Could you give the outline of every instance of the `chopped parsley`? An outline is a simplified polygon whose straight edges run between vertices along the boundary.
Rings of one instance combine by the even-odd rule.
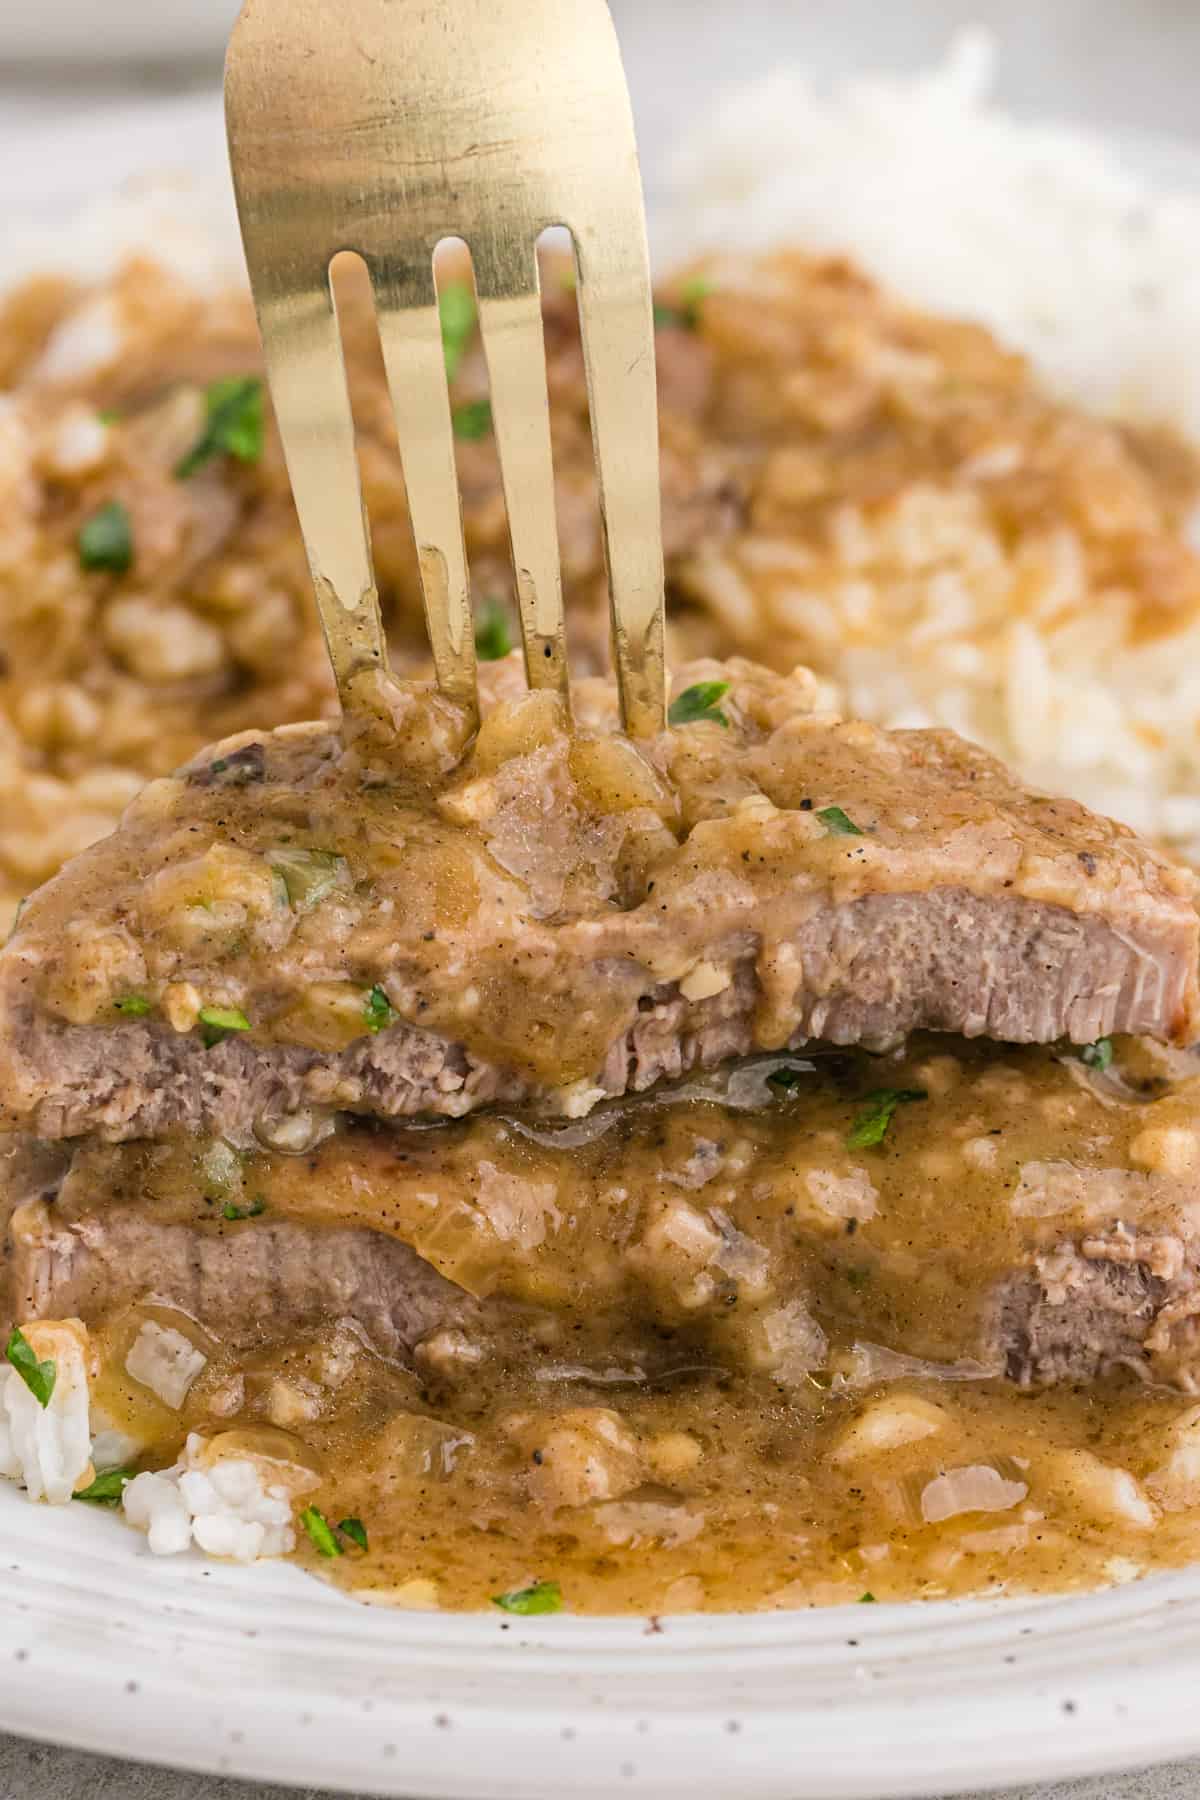
[[[83,523],[77,536],[77,547],[80,565],[83,569],[119,573],[127,572],[133,561],[133,543],[131,519],[128,510],[120,500],[113,500],[100,508]]]
[[[711,281],[702,276],[689,278],[679,289],[680,301],[678,305],[656,302],[653,308],[655,329],[672,328],[695,330],[699,323],[701,302],[714,290]]]
[[[265,769],[265,749],[261,740],[248,744],[233,752],[190,774],[189,781],[199,786],[222,785],[246,785],[263,780]]]
[[[368,1534],[362,1521],[356,1517],[349,1517],[340,1521],[337,1527],[338,1533],[347,1538],[365,1553],[369,1548]]]
[[[321,1511],[316,1506],[308,1506],[299,1513],[300,1521],[320,1556],[332,1559],[343,1554],[342,1548],[328,1522]]]
[[[863,1108],[846,1138],[846,1146],[852,1149],[874,1147],[880,1144],[886,1135],[894,1115],[900,1105],[927,1099],[925,1090],[904,1090],[882,1089],[868,1094]]]
[[[241,1009],[235,1007],[211,1006],[201,1007],[198,1015],[202,1038],[207,1048],[219,1043],[230,1032],[250,1030],[250,1021]]]
[[[860,826],[853,822],[843,809],[835,805],[819,810],[816,815],[826,827],[831,835],[866,835]]]
[[[119,410],[112,408],[107,408],[99,411],[96,416],[99,423],[107,427],[114,425],[120,421],[122,416]]]
[[[438,307],[447,380],[454,380],[466,348],[475,329],[477,314],[475,298],[471,287],[464,282],[455,281],[447,284],[438,296]]]
[[[484,661],[498,660],[508,655],[513,647],[508,612],[502,602],[494,598],[488,598],[483,601],[476,618],[475,627],[475,644],[478,657]]]
[[[258,1217],[266,1210],[266,1201],[262,1195],[256,1195],[250,1204],[246,1206],[239,1206],[229,1201],[222,1207],[222,1216],[225,1220],[233,1222]]]
[[[480,440],[492,431],[492,412],[490,400],[482,399],[463,403],[452,410],[452,423],[455,436],[464,440]]]
[[[806,1073],[811,1072],[812,1064],[801,1065],[781,1065],[771,1070],[766,1077],[768,1086],[784,1092],[790,1092],[800,1085]]]
[[[876,1603],[876,1597],[869,1591],[862,1593],[857,1604],[872,1604]]]
[[[19,1327],[13,1327],[6,1348],[6,1356],[9,1363],[16,1371],[41,1407],[47,1407],[54,1391],[57,1375],[56,1364],[51,1360],[39,1361],[34,1350]]]
[[[283,884],[288,902],[295,911],[305,913],[314,907],[342,882],[347,872],[346,860],[336,852],[322,850],[282,848],[272,852],[272,868]]]
[[[524,1588],[493,1596],[493,1603],[503,1611],[523,1616],[530,1616],[556,1613],[562,1610],[563,1602],[560,1584],[553,1580],[536,1582]]]
[[[708,681],[697,683],[682,691],[671,703],[668,710],[668,720],[671,726],[679,726],[695,722],[714,722],[724,727],[729,723],[719,707],[719,703],[728,691],[730,686],[728,682]]]
[[[254,376],[222,378],[209,385],[205,392],[206,422],[196,442],[176,466],[174,475],[181,480],[188,479],[215,457],[229,455],[244,463],[256,463],[261,457],[264,439],[264,405],[262,380]]]
[[[385,991],[380,985],[374,985],[365,998],[363,1011],[368,1030],[374,1034],[384,1029],[390,1022],[394,1014],[393,1009]]]
[[[114,1009],[127,1016],[134,1017],[142,1017],[148,1014],[152,1009],[152,1003],[146,996],[138,994],[130,994],[121,997],[114,1001]]]
[[[1101,1072],[1107,1070],[1113,1062],[1114,1050],[1111,1038],[1104,1037],[1084,1046],[1079,1050],[1079,1058],[1087,1066]]]
[[[72,1495],[75,1500],[106,1506],[115,1506],[120,1503],[125,1486],[134,1478],[132,1472],[125,1469],[114,1469],[98,1475],[89,1486]]]

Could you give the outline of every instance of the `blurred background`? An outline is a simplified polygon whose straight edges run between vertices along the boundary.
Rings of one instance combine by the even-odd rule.
[[[653,231],[657,201],[665,196],[669,154],[682,135],[697,140],[720,92],[784,66],[802,70],[819,86],[857,71],[924,71],[943,61],[951,42],[970,25],[981,25],[995,42],[993,99],[1019,116],[1066,121],[1103,130],[1124,140],[1141,165],[1173,176],[1181,148],[1200,138],[1194,71],[1200,66],[1200,0],[835,0],[611,0],[633,93]],[[182,170],[226,182],[218,92],[223,44],[241,0],[104,0],[49,0],[23,7],[0,0],[0,217],[23,223],[33,207],[47,234],[95,198],[153,171]],[[675,249],[656,240],[656,255]]]
[[[611,0],[627,58],[646,154],[657,154],[681,119],[691,119],[711,88],[764,70],[781,61],[801,61],[816,77],[833,76],[858,66],[912,69],[937,59],[955,30],[977,21],[993,31],[1000,45],[997,98],[1016,109],[1157,134],[1200,135],[1200,112],[1195,105],[1195,71],[1200,65],[1200,7],[1195,0],[836,0],[620,0]],[[37,6],[0,5],[0,124],[16,124],[23,114],[49,123],[50,108],[71,112],[199,88],[217,81],[222,44],[239,0],[104,0],[42,0]]]

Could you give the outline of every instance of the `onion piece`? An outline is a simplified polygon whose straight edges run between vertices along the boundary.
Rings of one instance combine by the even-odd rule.
[[[994,1464],[978,1463],[942,1471],[924,1484],[920,1494],[920,1513],[924,1523],[938,1523],[964,1513],[1005,1511],[1023,1501],[1029,1495],[1028,1482],[1010,1477]]]
[[[831,1385],[832,1391],[842,1391],[894,1380],[925,1379],[942,1382],[979,1381],[998,1378],[1003,1372],[1001,1364],[987,1364],[967,1358],[950,1363],[940,1363],[908,1355],[868,1342],[856,1342],[853,1346],[846,1366],[835,1373]]]

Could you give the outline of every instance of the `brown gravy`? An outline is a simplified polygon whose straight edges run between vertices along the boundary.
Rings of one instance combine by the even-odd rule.
[[[1128,1040],[1105,1070],[1059,1053],[927,1039],[890,1058],[855,1053],[774,1059],[553,1128],[511,1117],[400,1131],[343,1130],[303,1157],[254,1152],[224,1163],[192,1144],[83,1151],[57,1204],[65,1223],[103,1196],[211,1234],[253,1231],[284,1217],[322,1229],[354,1223],[406,1239],[470,1296],[474,1310],[417,1346],[411,1369],[378,1354],[345,1324],[273,1338],[268,1316],[250,1349],[223,1347],[178,1314],[155,1313],[201,1342],[210,1362],[177,1414],[123,1374],[124,1353],[148,1310],[141,1304],[103,1326],[102,1404],[117,1424],[153,1444],[151,1462],[170,1462],[188,1430],[220,1433],[311,1470],[310,1502],[329,1519],[361,1518],[370,1544],[328,1559],[300,1532],[297,1559],[368,1598],[467,1609],[538,1582],[556,1582],[569,1610],[635,1612],[797,1606],[991,1591],[1082,1589],[1187,1561],[1200,1551],[1200,1433],[1186,1304],[1141,1369],[1026,1392],[1002,1375],[990,1296],[1012,1272],[1061,1265],[1066,1244],[1120,1260],[1127,1234],[1151,1260],[1171,1237],[1187,1266],[1195,1226],[1186,1161],[1200,1149],[1200,1063]],[[925,1096],[897,1102],[877,1143],[880,1091]],[[1083,1187],[1045,1172],[1067,1164],[1086,1178]],[[1188,1266],[1173,1278],[1186,1303]]]

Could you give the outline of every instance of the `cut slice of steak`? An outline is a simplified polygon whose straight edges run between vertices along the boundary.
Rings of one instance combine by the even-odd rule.
[[[142,793],[113,837],[83,854],[33,898],[0,961],[0,1109],[5,1125],[50,1137],[96,1132],[117,1140],[182,1127],[242,1136],[308,1106],[393,1116],[462,1114],[495,1101],[529,1100],[568,1114],[688,1069],[816,1038],[883,1048],[918,1028],[1043,1043],[1136,1032],[1187,1042],[1198,1033],[1196,880],[1123,829],[1072,803],[1029,794],[991,757],[945,732],[888,732],[814,712],[811,677],[784,679],[738,663],[690,665],[679,677],[681,725],[641,746],[616,735],[612,686],[582,682],[571,734],[552,696],[519,692],[516,667],[492,668],[490,708],[474,741],[456,710],[422,686],[380,686],[373,695],[385,722],[342,739],[322,724],[233,740]]]
[[[1103,1070],[1050,1050],[921,1038],[902,1057],[830,1052],[760,1060],[609,1106],[568,1125],[488,1112],[438,1127],[382,1126],[348,1120],[303,1155],[233,1147],[219,1139],[45,1147],[15,1136],[0,1156],[0,1212],[9,1214],[0,1315],[100,1317],[135,1301],[156,1298],[183,1309],[232,1344],[350,1317],[388,1354],[403,1355],[431,1331],[458,1324],[509,1362],[519,1341],[536,1342],[550,1359],[656,1367],[716,1364],[794,1386],[817,1369],[856,1370],[855,1345],[883,1346],[904,1374],[951,1365],[998,1373],[1023,1386],[1092,1381],[1119,1365],[1188,1390],[1200,1375],[1200,1058],[1124,1041]]]
[[[1200,1371],[1200,1342],[1191,1346],[1191,1354],[1178,1355],[1170,1319],[1162,1319],[1170,1304],[1167,1284],[1147,1262],[1081,1258],[1075,1244],[1060,1245],[1056,1260],[1073,1264],[1069,1292],[1033,1270],[1014,1277],[998,1293],[984,1347],[1009,1379],[1024,1387],[1086,1384],[1121,1366],[1144,1377],[1192,1390]],[[1195,1268],[1189,1270],[1189,1283],[1195,1280]]]
[[[94,1325],[138,1302],[151,1301],[180,1309],[233,1349],[344,1318],[353,1320],[383,1354],[405,1358],[419,1341],[441,1327],[477,1323],[478,1309],[470,1299],[399,1239],[369,1230],[314,1226],[288,1219],[224,1220],[220,1214],[200,1225],[167,1216],[150,1205],[113,1203],[113,1195],[95,1191],[94,1171],[67,1174],[61,1186],[42,1180],[44,1196],[16,1201],[10,1186],[0,1274],[0,1331],[19,1319],[78,1317]]]
[[[1193,1391],[1200,1381],[1200,1169],[1182,1176],[1113,1168],[1087,1169],[1068,1162],[1035,1162],[1024,1166],[1012,1203],[1026,1242],[1025,1266],[998,1284],[986,1311],[983,1342],[1009,1378],[1024,1386],[1086,1382],[1122,1365],[1147,1379]]]

